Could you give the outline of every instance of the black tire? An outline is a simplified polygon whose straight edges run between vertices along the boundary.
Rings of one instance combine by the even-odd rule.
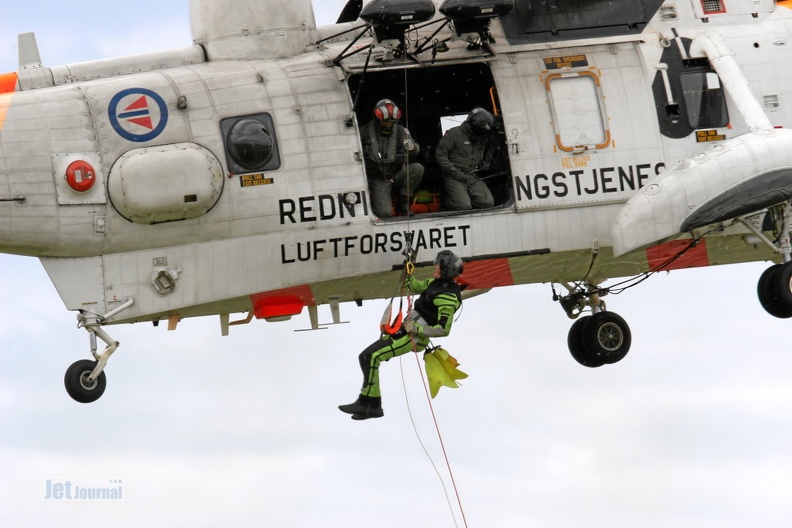
[[[605,364],[613,364],[623,359],[629,351],[631,344],[631,331],[623,318],[612,312],[605,311],[594,314],[586,323],[583,329],[583,340],[584,346],[589,353],[595,355]]]
[[[584,316],[577,319],[570,328],[568,335],[568,348],[573,358],[581,365],[591,368],[596,368],[604,365],[604,361],[595,354],[589,353],[585,345],[583,337],[585,324],[590,320],[592,316]]]
[[[89,360],[79,360],[71,365],[66,371],[64,379],[64,384],[67,392],[71,398],[80,403],[91,403],[97,400],[104,393],[106,386],[106,376],[104,370],[93,383],[88,383],[86,379],[96,366],[97,362]]]
[[[784,319],[792,317],[792,301],[787,302],[786,299],[792,296],[789,292],[792,267],[788,264],[775,264],[764,271],[760,277],[757,286],[757,293],[760,303],[767,313],[775,317]],[[786,295],[782,295],[785,286],[787,291]]]
[[[792,262],[781,264],[775,276],[774,282],[776,289],[776,296],[781,304],[787,307],[792,311]]]

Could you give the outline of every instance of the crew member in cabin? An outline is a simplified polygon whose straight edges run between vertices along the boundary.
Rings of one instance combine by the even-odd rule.
[[[424,166],[414,160],[420,152],[420,147],[406,128],[398,123],[402,113],[399,107],[390,99],[383,99],[378,102],[373,110],[373,119],[360,129],[366,170],[370,189],[373,212],[381,218],[392,217],[392,193],[398,193],[397,211],[401,216],[412,216],[410,208],[411,198],[419,186],[424,174]]]
[[[494,130],[494,116],[484,108],[474,108],[469,114],[465,122],[461,125],[448,130],[438,143],[435,155],[436,162],[442,172],[445,191],[445,208],[449,210],[457,210],[484,209],[494,207],[494,198],[486,183],[479,177],[491,132]]]
[[[381,363],[411,351],[417,352],[425,349],[429,342],[430,338],[447,336],[450,332],[454,314],[462,305],[461,289],[455,280],[463,271],[463,261],[450,250],[442,250],[435,257],[433,277],[421,281],[410,275],[405,282],[405,286],[411,291],[420,294],[408,316],[404,321],[400,329],[393,334],[382,333],[381,337],[359,354],[359,362],[363,375],[363,385],[358,399],[353,403],[339,406],[339,410],[352,415],[352,419],[359,420],[382,417],[384,413],[381,404],[381,395],[378,370]]]

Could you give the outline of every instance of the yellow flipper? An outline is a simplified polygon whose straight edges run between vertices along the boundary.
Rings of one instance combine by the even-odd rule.
[[[441,348],[437,348],[432,351],[424,354],[425,369],[427,375],[430,392],[432,399],[436,396],[441,386],[446,386],[450,388],[457,388],[458,386],[455,380],[464,379],[469,376],[457,368],[459,362],[445,350]]]

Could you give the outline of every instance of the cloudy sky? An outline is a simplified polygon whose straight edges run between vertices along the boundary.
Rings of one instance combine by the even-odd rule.
[[[335,408],[354,399],[360,382],[356,354],[375,338],[384,303],[342,304],[344,325],[317,332],[294,332],[309,325],[307,314],[277,325],[261,321],[232,328],[230,337],[221,337],[217,318],[184,320],[175,333],[143,324],[108,329],[123,344],[109,364],[107,392],[90,406],[74,403],[63,389],[63,374],[72,361],[89,357],[87,333],[76,328],[75,314],[66,311],[37,259],[0,255],[0,525],[5,528],[80,527],[454,527],[701,527],[788,526],[792,518],[792,357],[788,339],[792,323],[767,316],[756,301],[756,281],[767,262],[660,274],[620,295],[606,298],[609,309],[625,317],[633,330],[633,350],[620,364],[591,370],[577,365],[567,352],[566,335],[571,322],[551,299],[550,285],[516,286],[467,301],[450,337],[442,341],[470,376],[459,389],[442,389],[433,404],[459,497],[458,501],[429,410],[416,357],[410,353],[383,366],[384,419],[354,422]],[[15,34],[35,30],[45,65],[53,65],[190,45],[187,0],[86,1],[78,8],[61,1],[6,2],[0,22],[0,72],[17,70]],[[45,499],[47,482],[89,485],[101,479],[122,479],[123,501],[79,503]],[[334,21],[343,1],[322,0],[316,15],[320,24]]]

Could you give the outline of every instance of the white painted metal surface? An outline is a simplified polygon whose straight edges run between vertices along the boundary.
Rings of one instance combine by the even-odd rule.
[[[371,33],[339,33],[355,26],[350,23],[316,30],[310,2],[192,0],[193,44],[182,50],[63,66],[40,66],[29,44],[17,91],[0,96],[0,197],[15,201],[0,202],[0,248],[6,252],[41,256],[69,310],[94,305],[99,315],[130,298],[136,299],[114,322],[250,311],[268,295],[293,295],[309,306],[389,296],[393,266],[401,262],[407,232],[414,232],[422,255],[448,247],[468,259],[488,262],[475,285],[482,288],[526,282],[575,281],[585,275],[593,246],[600,252],[593,280],[646,271],[649,257],[641,249],[622,259],[611,258],[656,242],[687,236],[679,230],[689,217],[737,186],[790,167],[790,135],[775,126],[789,126],[792,89],[785,72],[792,71],[792,52],[788,49],[789,13],[764,0],[745,13],[743,6],[701,22],[699,1],[689,0],[658,11],[641,32],[561,41],[516,39],[496,20],[491,28],[494,43],[475,50],[459,40],[450,28],[421,27],[410,43],[433,37],[446,43],[449,51],[426,52],[410,60],[394,60],[381,48],[368,57]],[[458,97],[463,83],[478,74],[470,105],[490,105],[502,120],[508,172],[503,201],[494,209],[463,214],[420,214],[408,219],[381,220],[372,213],[358,130],[369,112],[353,106],[364,69],[380,81],[362,84],[410,98],[387,79],[439,72],[431,81],[409,85],[409,89]],[[274,130],[280,163],[276,168],[246,173],[230,170],[223,127],[225,120],[248,115],[266,115]],[[701,90],[719,89],[729,111],[729,122],[677,132],[673,103],[686,100],[674,77],[685,60],[713,80]],[[738,227],[723,226],[723,241],[709,244],[721,262],[767,257],[768,252],[750,253]],[[82,159],[95,168],[96,183],[87,191],[76,191],[62,180],[65,168]],[[430,151],[436,144],[431,123],[415,125],[431,139],[417,138]],[[357,36],[356,54],[339,59]],[[420,111],[442,117],[439,103]],[[413,108],[405,108],[405,123],[411,125]],[[757,210],[773,205],[756,199]],[[382,95],[363,91],[363,99]],[[92,272],[79,273],[86,262]]]

